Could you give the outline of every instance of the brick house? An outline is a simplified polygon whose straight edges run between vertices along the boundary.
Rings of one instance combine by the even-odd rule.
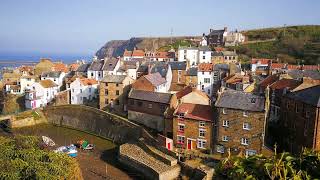
[[[320,135],[319,131],[320,127],[319,123],[320,119],[320,85],[312,87],[289,93],[282,97],[281,104],[281,116],[280,114],[281,123],[280,127],[283,134],[280,138],[279,142],[280,148],[293,153],[300,153],[303,147],[312,148],[313,150],[320,151]]]
[[[136,122],[154,130],[161,132],[165,131],[166,123],[172,121],[172,119],[166,122],[166,118],[170,118],[171,112],[176,106],[176,100],[172,99],[172,94],[156,92],[131,89],[128,96],[128,119],[132,121]],[[167,125],[170,127],[171,125]]]
[[[172,73],[172,79],[170,89],[170,91],[178,91],[184,88],[186,79],[186,62],[182,62],[176,61],[174,62],[169,62],[168,64],[170,65]]]
[[[132,88],[138,90],[150,91],[159,92],[167,92],[166,81],[160,74],[161,73],[155,73],[151,74],[145,75],[136,80],[132,85]]]
[[[127,111],[127,100],[128,94],[130,90],[130,84],[132,84],[134,80],[128,76],[126,75],[106,75],[100,82],[99,101],[99,105],[100,109],[111,109],[116,111],[122,113]]]
[[[197,87],[198,81],[197,72],[198,74],[198,68],[196,67],[192,67],[190,68],[186,71],[185,78],[185,82],[186,86],[188,86]]]
[[[212,142],[213,115],[211,106],[207,105],[193,104],[187,103],[183,103],[179,105],[174,113],[173,124],[173,140],[176,147],[181,148],[188,150],[211,150]]]
[[[262,153],[264,146],[265,122],[266,124],[265,109],[265,98],[260,96],[255,95],[250,93],[246,93],[239,91],[231,90],[227,90],[220,94],[216,102],[217,112],[217,116],[215,124],[217,130],[215,133],[215,140],[216,144],[215,149],[215,153],[221,153],[223,156],[229,154],[227,153],[230,149],[231,154],[235,154],[244,153],[247,155],[258,154]]]

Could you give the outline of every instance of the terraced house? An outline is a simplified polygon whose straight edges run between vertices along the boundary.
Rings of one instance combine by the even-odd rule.
[[[188,150],[211,150],[212,142],[213,115],[211,106],[207,105],[195,104],[187,103],[183,103],[179,105],[174,113],[173,124],[173,137],[174,143],[176,147],[181,148]]]
[[[131,88],[130,84],[132,84],[134,80],[126,75],[106,75],[100,82],[100,87],[99,96],[100,101],[99,106],[100,104],[100,109],[106,109],[115,110],[116,112],[123,113],[127,111],[127,102],[128,94]]]
[[[215,149],[215,153],[221,153],[223,157],[223,155],[227,155],[229,150],[231,154],[237,155],[235,154],[243,153],[247,155],[259,154],[268,150],[264,147],[265,125],[266,121],[265,112],[265,97],[259,96],[249,93],[245,93],[240,91],[230,90],[226,90],[219,96],[215,104],[217,108],[217,118],[215,123],[218,130],[215,133],[215,140],[216,144]]]

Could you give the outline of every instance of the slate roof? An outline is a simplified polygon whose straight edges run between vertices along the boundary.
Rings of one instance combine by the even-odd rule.
[[[229,65],[227,64],[216,64],[215,63],[214,68],[215,71],[220,70],[227,70],[225,71],[229,70]]]
[[[277,89],[279,90],[287,88],[290,90],[295,88],[299,86],[301,83],[300,81],[292,79],[281,79],[273,83],[270,87],[272,89]]]
[[[319,71],[307,70],[301,71],[303,70],[288,70],[288,75],[295,79],[300,79],[304,77],[308,77],[315,80],[320,80],[320,73]]]
[[[123,81],[127,76],[125,75],[107,75],[100,81],[110,83],[122,83]]]
[[[199,51],[211,51],[210,47],[206,46],[202,46],[198,47]]]
[[[172,94],[166,93],[162,93],[149,91],[145,91],[132,89],[131,90],[128,97],[132,99],[136,99],[141,100],[155,102],[166,104],[170,104],[170,99],[171,101]]]
[[[160,73],[160,74],[163,78],[167,78],[166,77],[168,70],[168,66],[166,64],[162,63],[155,63],[151,68],[151,73],[158,73],[156,72]]]
[[[223,53],[220,51],[213,51],[212,56],[223,56]]]
[[[49,72],[43,72],[41,76],[41,77],[45,77],[58,78],[60,77],[61,71],[53,71]]]
[[[162,84],[166,83],[166,80],[160,75],[161,74],[157,72],[157,73],[150,74],[142,76],[144,77],[152,84],[155,86],[158,86]]]
[[[170,65],[172,70],[186,70],[186,62],[183,62],[176,61],[172,62],[169,62],[169,66]]]
[[[211,106],[207,105],[194,104],[188,103],[181,103],[177,108],[174,114],[175,115],[179,115],[180,113],[184,113],[184,118],[185,118],[202,121],[212,121],[213,117],[213,112]]]
[[[91,64],[83,64],[81,65],[80,65],[76,71],[77,72],[87,72],[89,67]]]
[[[98,60],[96,61],[92,61],[91,65],[89,66],[88,70],[93,71],[102,71],[104,64],[104,60]]]
[[[223,34],[225,31],[224,29],[220,30],[212,30],[208,35],[208,36],[217,35]]]
[[[42,80],[39,82],[42,87],[47,88],[59,86],[51,80],[49,79],[45,80]]]
[[[197,76],[198,68],[196,67],[192,67],[188,69],[186,73],[188,76]]]
[[[298,91],[292,92],[285,95],[288,97],[288,98],[303,102],[304,103],[318,107],[320,107],[320,85],[316,86],[314,86],[309,88]]]
[[[237,91],[228,89],[222,93],[218,99],[215,103],[216,107],[225,108],[236,109],[240,110],[253,111],[259,112],[264,111],[264,108],[265,98],[261,96],[254,95],[254,94]]]
[[[110,59],[106,60],[104,65],[103,68],[104,71],[113,71],[119,60],[120,59],[111,58],[113,59]]]

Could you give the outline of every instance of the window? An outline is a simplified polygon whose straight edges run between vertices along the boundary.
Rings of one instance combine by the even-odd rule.
[[[105,104],[109,104],[109,103],[108,99],[105,99]]]
[[[106,88],[108,85],[108,83],[105,83]]]
[[[216,151],[219,153],[224,153],[224,146],[220,145],[217,145],[216,147]]]
[[[210,96],[210,94],[211,92],[209,88],[208,91],[207,91]]]
[[[305,116],[306,118],[310,118],[310,111],[308,110],[306,110]]]
[[[204,85],[203,84],[201,88],[202,88],[203,91],[204,89]]]
[[[246,156],[249,156],[256,155],[257,151],[256,153],[256,150],[246,150]]]
[[[187,59],[185,54],[184,57],[185,61]]]
[[[205,137],[205,130],[203,129],[199,129],[199,137]]]
[[[248,138],[241,138],[241,144],[244,145],[249,145],[249,141]]]
[[[202,75],[204,75],[204,71],[203,70]]]
[[[183,124],[178,124],[178,131],[180,132],[184,132],[185,125]]]
[[[116,105],[119,105],[120,103],[118,99],[116,101]]]
[[[91,93],[91,88],[89,88],[89,93]]]
[[[204,55],[202,59],[205,59],[205,57]]]
[[[204,78],[204,83],[210,83],[210,78]]]
[[[74,100],[74,96],[72,96],[72,100]]]
[[[95,76],[94,75],[93,71],[91,74],[91,77]]]
[[[119,90],[116,90],[116,95],[119,95]]]
[[[108,90],[105,90],[105,95],[108,95]]]
[[[229,120],[223,120],[223,127],[229,127],[229,122],[230,124]]]
[[[184,144],[185,138],[184,136],[179,136],[178,134],[177,139],[177,143],[180,144]]]
[[[204,149],[206,144],[206,140],[200,139],[198,139],[197,147],[203,149]]]
[[[178,116],[180,118],[184,118],[184,113],[179,113]]]
[[[141,107],[143,103],[140,101],[138,101],[138,106],[140,106]]]
[[[54,81],[56,81],[56,78],[54,78]]]
[[[120,86],[118,85],[120,84],[116,83],[116,87]]]
[[[243,115],[244,117],[248,117],[248,111],[243,111]]]
[[[148,108],[151,109],[152,108],[152,104],[148,104]]]
[[[82,89],[80,89],[80,93],[82,93]]]
[[[230,139],[229,138],[228,136],[222,136],[222,141],[226,142]]]
[[[222,109],[223,114],[227,114],[227,109],[225,108]]]
[[[160,105],[160,109],[162,113],[163,112],[166,110],[166,106],[164,105]]]
[[[250,124],[248,122],[244,122],[243,125],[243,129],[246,130],[250,130],[251,128]]]
[[[182,71],[180,70],[178,70],[178,74],[181,75],[182,73]]]
[[[204,121],[200,121],[199,123],[199,127],[205,127],[205,122]]]

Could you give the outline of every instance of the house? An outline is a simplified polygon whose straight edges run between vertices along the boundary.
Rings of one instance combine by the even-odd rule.
[[[87,71],[87,77],[90,79],[95,79],[96,81],[100,81],[103,77],[103,69],[105,60],[100,60],[94,59],[89,67]]]
[[[185,82],[186,86],[188,86],[197,87],[198,83],[198,78],[197,76],[198,72],[198,68],[196,67],[190,67],[192,68],[188,68],[186,72],[185,78]]]
[[[98,82],[94,79],[85,78],[79,79],[81,78],[75,78],[77,79],[70,84],[71,94],[71,104],[84,104],[93,100],[94,98],[95,100],[98,96]]]
[[[319,130],[320,112],[320,85],[311,87],[293,92],[288,93],[282,97],[281,104],[280,126],[282,134],[284,135],[280,136],[279,144],[280,148],[285,150],[296,154],[300,154],[303,147],[309,148],[319,152],[320,148]]]
[[[167,81],[161,76],[159,72],[156,73],[145,75],[136,80],[132,85],[132,88],[136,90],[140,90],[158,92],[167,92],[168,88],[167,87]]]
[[[9,94],[21,94],[21,90],[19,82],[9,82],[5,84],[5,92]]]
[[[210,31],[208,35],[207,34],[207,38],[208,46],[213,46],[211,47],[220,46],[224,46],[225,39],[227,35],[227,27],[223,27],[225,28],[221,30],[216,30],[210,29]]]
[[[82,75],[87,77],[88,75],[88,70],[91,64],[81,64],[77,69],[75,72],[76,75]]]
[[[186,86],[185,88],[173,95],[176,97],[176,98],[179,104],[186,103],[194,104],[211,105],[211,101],[208,95],[205,93],[196,89],[195,87],[190,86]]]
[[[69,70],[67,66],[61,62],[57,62],[55,63],[54,63],[52,67],[52,71],[58,71],[66,73],[70,72],[69,71]]]
[[[124,61],[128,61],[131,60],[132,56],[132,51],[128,51],[126,48],[123,54],[123,57]]]
[[[206,38],[205,34],[204,32],[200,42],[200,46],[208,46],[207,37]]]
[[[123,62],[123,63],[120,68],[121,69],[123,69],[126,73],[126,75],[135,80],[137,79],[137,72],[139,65],[139,61],[137,60],[133,60],[129,61],[120,61],[122,62]]]
[[[29,76],[21,76],[20,81],[20,93],[22,93],[23,94],[27,88],[28,87],[32,85],[34,82],[35,84],[35,77],[33,76],[27,75]]]
[[[71,72],[76,72],[79,67],[81,64],[79,63],[71,63],[73,64],[69,64],[68,67],[68,71]]]
[[[221,64],[225,63],[223,53],[220,51],[213,51],[212,56],[212,61],[210,61],[214,64]]]
[[[211,150],[212,145],[213,125],[213,112],[211,106],[207,105],[194,104],[188,103],[183,103],[179,105],[174,113],[173,124],[173,140],[176,147],[181,148],[188,150]]]
[[[86,78],[86,76],[79,74],[81,75],[76,74],[74,75],[69,76],[69,75],[65,77],[66,90],[70,90],[71,86],[70,88],[71,83],[75,81],[77,78],[82,79],[82,78]]]
[[[198,84],[197,89],[202,91],[206,93],[210,97],[212,96],[213,82],[213,64],[209,63],[201,63],[203,64],[199,64],[198,69],[198,74],[197,72],[198,80]]]
[[[19,67],[19,73],[23,76],[27,76],[34,75],[34,67],[32,66],[23,66]]]
[[[156,73],[160,73],[160,74],[164,79],[165,77],[166,83],[165,88],[166,86],[166,91],[164,92],[168,92],[170,88],[172,80],[172,72],[170,64],[163,62],[151,62],[150,65],[152,66],[148,66],[149,71],[153,74]]]
[[[227,88],[240,91],[245,91],[246,93],[248,89],[249,90],[250,87],[252,92],[253,88],[251,85],[254,83],[253,77],[252,76],[247,74],[243,75],[239,73],[237,73],[228,76],[222,79],[221,83],[221,87],[223,88]]]
[[[134,80],[130,77],[126,75],[107,75],[101,80],[99,90],[100,88],[99,95],[100,105],[100,109],[107,109],[114,110],[118,112],[122,113],[127,111],[127,102],[128,94],[130,90],[130,86],[133,82]]]
[[[2,80],[3,84],[11,83],[12,85],[12,83],[19,84],[19,79],[20,81],[21,74],[13,72],[6,72],[2,74]]]
[[[42,80],[46,80],[50,79],[51,80],[58,85],[59,91],[62,86],[64,82],[64,78],[66,74],[64,72],[58,71],[52,71],[48,72],[43,72],[41,75],[40,79]]]
[[[236,52],[234,51],[223,51],[221,52],[223,56],[223,61],[225,64],[236,63],[238,62],[238,56]]]
[[[198,48],[199,50],[199,63],[211,63],[212,61],[212,55],[213,51],[207,46],[202,46]]]
[[[125,49],[123,56],[124,61],[128,61],[134,58],[137,59],[141,59],[145,57],[145,52],[143,50],[139,50],[135,48],[134,49],[133,51],[127,51],[129,50]]]
[[[167,62],[174,61],[175,57],[174,55],[176,54],[174,53],[163,51],[158,51],[154,53],[150,53],[147,55],[150,55],[145,57],[147,57],[151,60],[149,61],[154,61]]]
[[[116,74],[120,67],[120,60],[115,58],[113,58],[105,60],[105,63],[102,69],[103,69],[103,76],[110,75],[116,75]]]
[[[56,94],[58,93],[58,89],[59,89],[58,85],[50,79],[45,79],[47,80],[41,80],[38,82],[33,83],[25,92],[25,107],[28,109],[33,109],[41,107],[45,107],[48,104],[54,99]]]
[[[178,50],[178,61],[183,62],[181,61],[186,61],[192,66],[196,66],[198,64],[199,60],[199,49],[196,47],[180,47]]]
[[[215,135],[215,153],[220,153],[224,156],[228,155],[229,150],[232,155],[235,155],[240,153],[245,153],[246,155],[250,155],[259,154],[263,152],[265,148],[264,144],[265,140],[265,125],[266,121],[265,110],[265,98],[262,96],[258,96],[251,93],[246,93],[239,91],[231,90],[227,90],[220,94],[215,104],[217,111],[217,118],[215,124],[217,131]]]
[[[186,79],[186,69],[187,65],[186,62],[183,62],[175,61],[173,62],[168,62],[169,66],[170,65],[172,73],[172,79],[170,87],[170,91],[178,91],[184,88]]]
[[[129,93],[128,100],[128,120],[136,122],[159,132],[165,131],[167,114],[168,111],[176,106],[175,102],[172,99],[172,94],[156,92],[132,89]]]
[[[273,60],[274,59],[262,59],[252,58],[251,63],[251,72],[256,75],[263,75],[265,76],[270,74],[270,70],[271,64]]]
[[[244,42],[245,40],[245,36],[241,33],[236,30],[237,31],[234,31],[228,32],[225,38],[225,46],[237,46]]]

